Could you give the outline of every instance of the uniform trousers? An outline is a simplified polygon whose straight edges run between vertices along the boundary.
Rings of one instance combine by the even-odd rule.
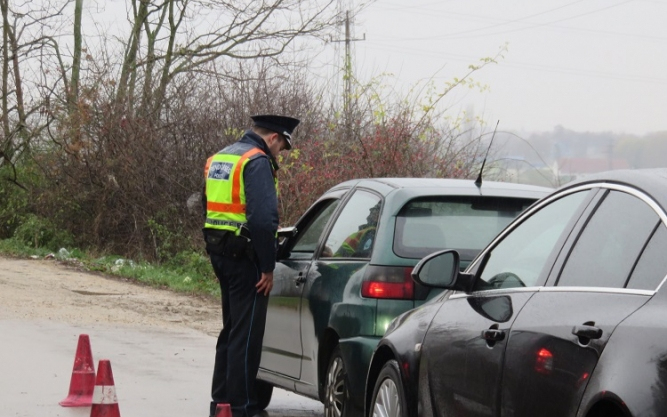
[[[211,416],[215,416],[215,410],[218,403],[229,403],[234,417],[251,417],[259,412],[255,385],[261,357],[262,342],[264,334],[268,302],[268,296],[258,293],[255,286],[262,276],[259,267],[247,257],[235,258],[210,254],[211,263],[220,284],[222,303],[222,318],[223,326],[217,341],[212,386]]]

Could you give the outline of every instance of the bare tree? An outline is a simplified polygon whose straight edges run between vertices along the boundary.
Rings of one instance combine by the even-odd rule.
[[[116,100],[131,109],[135,100],[134,93],[140,86],[143,92],[140,101],[144,118],[149,114],[158,115],[163,107],[172,81],[180,75],[208,71],[208,64],[220,60],[246,60],[279,56],[298,39],[307,36],[319,36],[331,29],[340,19],[335,9],[333,0],[307,1],[301,0],[276,0],[257,2],[241,2],[214,0],[167,0],[163,2],[151,2],[147,0],[132,0],[131,29],[119,78]]]
[[[249,124],[248,114],[264,111],[302,116],[295,147],[280,171],[283,221],[290,221],[327,187],[350,178],[368,176],[433,176],[470,177],[482,148],[475,131],[459,120],[446,120],[440,101],[451,89],[471,83],[469,76],[487,63],[470,68],[470,73],[443,87],[425,102],[399,96],[382,100],[372,84],[359,86],[352,111],[353,127],[348,131],[327,88],[311,80],[299,57],[303,37],[323,37],[340,21],[333,0],[272,0],[239,2],[231,0],[128,0],[128,25],[112,35],[101,33],[99,47],[87,31],[84,0],[55,3],[45,10],[12,11],[8,0],[0,0],[3,21],[2,66],[2,151],[8,146],[13,153],[32,147],[30,173],[40,170],[27,201],[40,201],[31,211],[72,233],[82,246],[160,260],[200,243],[201,219],[187,208],[186,202],[202,185],[201,170],[206,157],[238,138]]]
[[[2,138],[0,138],[0,167],[9,164],[12,168],[12,174],[4,178],[18,184],[14,164],[30,147],[32,142],[46,126],[39,112],[43,112],[43,99],[36,94],[39,79],[31,65],[32,61],[46,50],[54,37],[44,34],[44,28],[61,15],[66,5],[43,4],[35,7],[31,2],[16,4],[6,0],[0,0],[0,9],[2,16],[2,114]]]

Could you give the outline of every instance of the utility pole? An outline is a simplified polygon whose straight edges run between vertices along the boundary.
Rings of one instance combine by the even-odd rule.
[[[349,11],[346,11],[345,26],[345,39],[341,40],[331,40],[331,42],[345,42],[344,82],[343,107],[346,127],[347,139],[351,138],[351,133],[352,122],[351,118],[352,98],[352,86],[353,74],[351,54],[351,42],[365,40],[365,33],[362,39],[352,39],[351,37]]]

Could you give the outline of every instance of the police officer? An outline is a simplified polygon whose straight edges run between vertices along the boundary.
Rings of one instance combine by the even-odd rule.
[[[204,197],[206,219],[203,231],[207,250],[221,289],[223,328],[218,337],[212,385],[212,398],[210,416],[215,416],[217,403],[229,403],[234,417],[252,417],[260,413],[255,386],[260,361],[269,295],[273,285],[273,273],[276,257],[276,237],[278,222],[276,159],[280,151],[292,149],[292,133],[300,121],[291,117],[271,115],[252,116],[253,126],[241,139],[208,159],[205,169],[206,183]]]
[[[380,207],[380,203],[379,203],[369,209],[369,214],[366,218],[367,222],[359,227],[359,230],[346,238],[334,255],[337,257],[365,257],[370,256],[370,252],[375,235],[376,230],[379,217]]]

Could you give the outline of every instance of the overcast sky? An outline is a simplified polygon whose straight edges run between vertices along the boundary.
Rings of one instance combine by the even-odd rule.
[[[578,131],[642,134],[667,130],[667,0],[375,0],[355,17],[352,27],[354,39],[366,39],[353,42],[354,73],[364,83],[382,73],[392,73],[384,81],[401,92],[432,79],[438,85],[466,73],[468,65],[478,63],[481,58],[495,56],[506,44],[507,50],[497,64],[486,67],[473,76],[491,89],[483,93],[463,90],[449,96],[447,104],[455,111],[465,109],[483,117],[491,127],[499,120],[499,129],[523,132],[550,131],[557,125]],[[126,0],[91,0],[87,7],[97,21],[120,22],[125,20]],[[320,47],[322,64],[313,68],[328,74],[342,67],[343,43],[330,43]],[[352,7],[362,0],[337,0],[341,9]]]
[[[497,65],[486,67],[475,75],[475,79],[489,86],[491,90],[484,93],[462,92],[449,99],[451,104],[476,111],[493,125],[500,119],[500,128],[524,131],[549,131],[558,125],[577,131],[605,131],[640,134],[667,129],[667,0],[378,0],[356,17],[353,28],[354,38],[367,38],[354,43],[355,73],[360,79],[381,72],[391,72],[397,87],[408,86],[433,78],[438,83],[465,74],[467,65],[477,63],[480,58],[493,56],[507,43],[507,51]]]

